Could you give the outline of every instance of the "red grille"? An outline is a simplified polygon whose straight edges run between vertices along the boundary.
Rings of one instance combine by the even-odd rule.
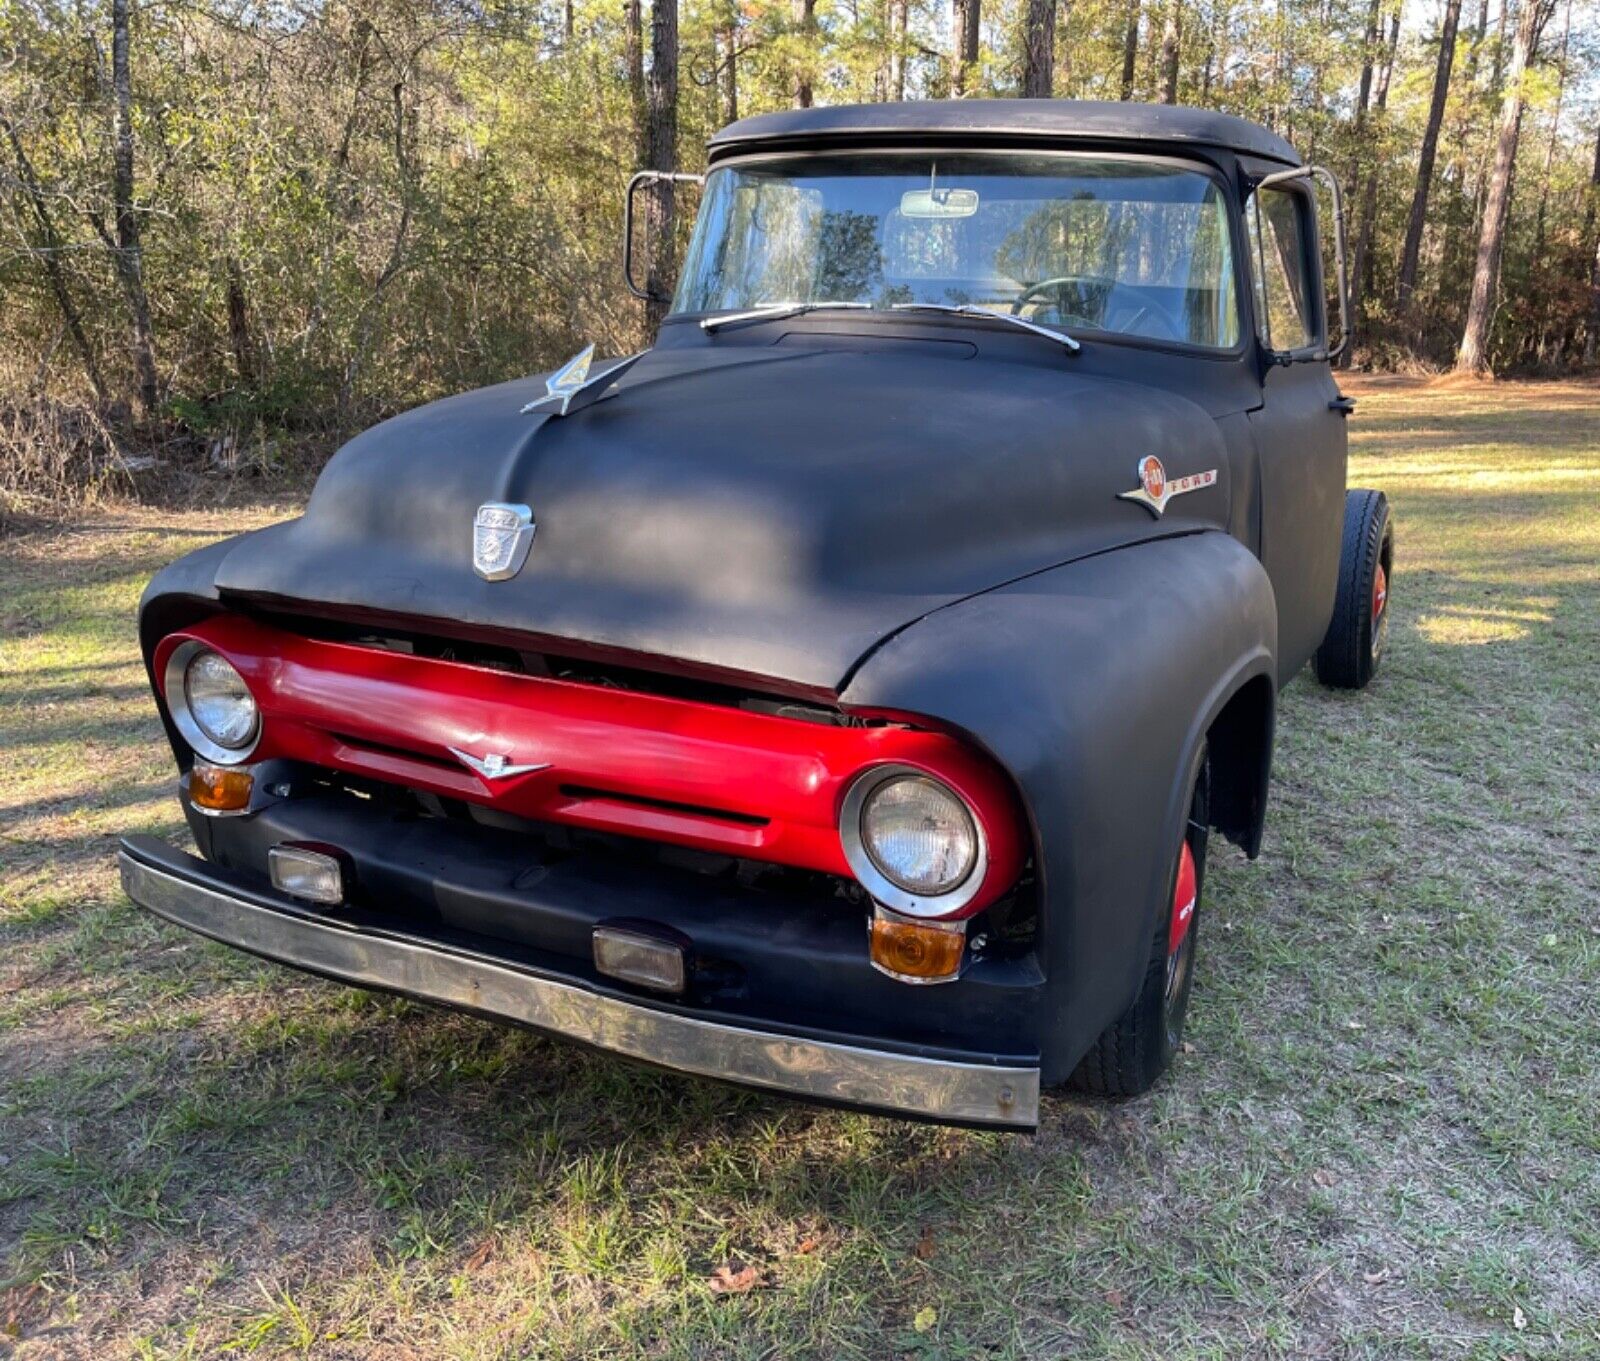
[[[220,615],[162,640],[155,656],[157,676],[180,641],[195,638],[223,654],[243,675],[263,712],[262,738],[250,759],[291,758],[486,806],[522,817],[619,833],[848,876],[838,833],[839,807],[849,783],[864,769],[887,762],[918,767],[947,782],[969,802],[986,835],[990,858],[983,888],[960,915],[977,912],[1013,885],[1024,857],[1020,816],[1009,782],[993,763],[948,733],[903,725],[833,726],[702,702],[497,670],[357,645],[311,639],[240,616]],[[507,765],[547,764],[545,769],[493,779],[472,771],[451,749],[479,759],[500,756]]]

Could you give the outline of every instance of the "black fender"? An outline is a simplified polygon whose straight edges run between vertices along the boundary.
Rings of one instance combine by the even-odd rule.
[[[960,732],[999,760],[1015,780],[1031,825],[1040,900],[1039,961],[1047,982],[1039,1038],[1046,1082],[1063,1082],[1096,1037],[1133,1001],[1145,968],[1156,912],[1164,909],[1192,776],[1213,725],[1237,726],[1243,696],[1262,707],[1258,783],[1245,801],[1251,825],[1228,830],[1252,852],[1257,847],[1276,694],[1276,603],[1269,580],[1255,555],[1223,532],[1201,532],[1122,548],[1051,569],[933,612],[881,644],[857,669],[841,697],[845,705],[925,715]]]

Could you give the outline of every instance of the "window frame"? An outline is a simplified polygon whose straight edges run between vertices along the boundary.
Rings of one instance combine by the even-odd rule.
[[[821,145],[800,149],[764,151],[753,149],[715,159],[706,167],[706,180],[718,171],[750,163],[765,164],[788,160],[892,155],[967,156],[1030,156],[1053,159],[1114,161],[1167,167],[1202,175],[1217,187],[1227,222],[1238,339],[1232,347],[1211,346],[1103,330],[1054,328],[1075,338],[1093,339],[1093,343],[1132,347],[1209,360],[1238,360],[1260,343],[1253,332],[1254,308],[1244,298],[1252,276],[1241,267],[1242,254],[1250,249],[1234,184],[1218,165],[1198,157],[1152,154],[1100,148],[1017,145],[978,146],[957,144],[916,145],[877,143],[836,147]],[[668,312],[668,321],[699,319],[739,308]]]

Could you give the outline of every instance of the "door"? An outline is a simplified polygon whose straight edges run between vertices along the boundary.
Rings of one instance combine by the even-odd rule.
[[[1272,359],[1263,382],[1263,405],[1250,416],[1259,458],[1261,495],[1261,559],[1277,594],[1280,686],[1298,672],[1320,644],[1332,615],[1340,559],[1347,458],[1345,419],[1330,364],[1314,200],[1305,180],[1255,190],[1246,206],[1246,227],[1258,335]]]

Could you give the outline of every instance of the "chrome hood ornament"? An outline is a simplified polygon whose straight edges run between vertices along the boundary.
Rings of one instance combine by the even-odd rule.
[[[643,354],[636,355],[617,362],[603,372],[591,378],[589,374],[596,346],[590,344],[548,377],[546,381],[547,394],[521,407],[521,413],[539,412],[551,417],[560,417],[584,408],[600,398]]]
[[[489,753],[480,758],[460,749],[447,747],[451,754],[488,782],[549,769],[552,763],[511,764],[508,754]]]
[[[527,505],[510,503],[486,503],[478,508],[473,527],[473,566],[478,575],[489,581],[508,580],[520,571],[528,555],[536,530],[531,510]]]
[[[1133,501],[1143,505],[1157,518],[1161,517],[1168,503],[1173,497],[1202,489],[1214,485],[1219,477],[1216,469],[1169,479],[1159,458],[1151,454],[1140,460],[1135,471],[1141,485],[1134,490],[1117,494],[1118,498]]]
[[[559,403],[559,407],[548,414],[563,416],[567,414],[572,400],[586,385],[595,347],[592,342],[548,377],[546,381],[547,395],[529,403],[521,409],[525,413],[538,409],[552,403]]]

